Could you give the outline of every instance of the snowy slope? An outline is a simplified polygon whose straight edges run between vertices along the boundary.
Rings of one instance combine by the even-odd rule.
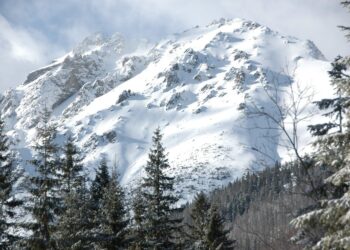
[[[45,105],[52,113],[52,119],[59,127],[61,143],[70,133],[84,154],[86,168],[93,176],[93,170],[103,153],[107,156],[111,164],[117,160],[122,183],[129,188],[142,177],[152,134],[156,127],[161,127],[172,168],[171,173],[178,181],[178,191],[184,200],[191,198],[197,190],[209,190],[225,184],[251,168],[261,168],[278,160],[288,159],[290,152],[283,147],[284,138],[274,129],[256,129],[268,125],[266,119],[259,117],[252,118],[247,115],[247,109],[253,105],[278,115],[266,93],[277,85],[281,103],[287,103],[290,89],[309,88],[313,96],[305,100],[306,107],[304,113],[312,111],[311,101],[318,99],[332,92],[327,74],[329,64],[313,42],[282,35],[256,23],[240,19],[228,20],[223,19],[204,27],[196,27],[166,39],[153,46],[142,42],[127,41],[119,34],[109,38],[97,35],[87,38],[71,52],[46,67],[29,74],[27,80],[17,88],[6,93],[1,102],[2,113],[8,124],[8,133],[21,153],[22,165],[30,174],[33,170],[25,162],[31,155],[30,146],[35,138],[35,126]],[[306,150],[311,138],[303,127],[317,117],[304,120],[300,127],[300,150]],[[288,117],[283,117],[288,125]]]

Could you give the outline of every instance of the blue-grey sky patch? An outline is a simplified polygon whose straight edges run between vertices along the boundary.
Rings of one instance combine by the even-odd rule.
[[[337,25],[350,25],[350,13],[341,7],[338,0],[214,0],[87,0],[89,1],[74,0],[0,0],[0,91],[21,84],[29,72],[45,65],[54,59],[69,51],[86,36],[96,32],[110,34],[118,32],[128,37],[139,38],[145,38],[151,41],[156,41],[169,35],[197,25],[206,25],[215,19],[240,17],[256,21],[284,34],[312,40],[330,60],[338,54],[349,54],[349,45]]]

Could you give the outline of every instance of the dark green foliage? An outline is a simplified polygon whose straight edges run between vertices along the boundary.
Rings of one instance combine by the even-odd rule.
[[[107,162],[106,158],[103,157],[96,172],[96,175],[94,181],[92,182],[91,189],[91,193],[92,201],[94,204],[97,210],[100,206],[100,202],[102,199],[104,191],[104,189],[108,187],[110,179],[110,176],[108,170]]]
[[[330,133],[325,129],[321,132],[311,129],[314,135],[319,136],[314,144],[316,152],[315,158],[317,162],[314,167],[319,166],[323,166],[330,174],[329,178],[324,178],[318,189],[322,195],[317,197],[318,203],[302,211],[297,218],[292,221],[293,225],[300,230],[293,239],[298,243],[302,245],[306,248],[319,249],[350,249],[350,244],[348,240],[350,236],[350,221],[346,215],[349,211],[349,205],[349,181],[350,177],[349,166],[350,140],[349,125],[349,121],[343,130],[342,121],[344,116],[349,120],[350,115],[349,111],[350,99],[350,76],[348,72],[350,65],[349,57],[342,57],[338,56],[332,64],[332,68],[329,72],[332,84],[335,88],[338,98],[320,102],[323,105],[318,105],[321,110],[331,108],[331,111],[324,115],[331,117],[334,113],[339,121],[336,125],[340,128],[336,133]],[[349,1],[343,1],[342,4],[349,9],[350,6]],[[342,26],[342,29],[349,32],[349,27]],[[323,127],[318,124],[310,127]]]
[[[228,239],[227,235],[229,231],[224,229],[224,221],[222,217],[220,215],[215,205],[211,207],[210,212],[210,218],[206,236],[207,246],[206,250],[207,249],[213,250],[234,249],[233,244],[234,242]]]
[[[237,249],[267,250],[274,249],[301,249],[289,240],[296,230],[290,225],[290,221],[299,209],[316,204],[313,200],[307,197],[307,191],[312,190],[305,173],[305,169],[296,162],[292,162],[284,165],[277,164],[271,168],[267,168],[259,172],[253,173],[249,172],[225,187],[215,190],[208,195],[208,202],[215,205],[224,223],[225,228],[230,230],[226,237],[235,240],[234,245]],[[198,240],[194,239],[191,226],[195,226],[199,223],[192,222],[193,218],[193,210],[196,205],[196,200],[183,211],[185,211],[184,218],[190,218],[186,220],[190,226],[186,228],[186,234],[190,236],[186,249],[200,248],[200,244],[192,245]],[[311,173],[315,183],[321,183],[321,180],[330,175],[321,168]],[[212,217],[207,209],[205,213],[207,221]],[[308,164],[313,165],[314,161],[305,159]]]
[[[125,197],[124,192],[118,181],[117,174],[115,170],[114,170],[108,185],[104,190],[104,193],[101,202],[101,206],[98,217],[99,225],[100,229],[98,234],[100,242],[98,244],[101,249],[106,249],[110,250],[119,249],[124,249],[126,245],[126,236],[127,232],[126,228],[128,224],[128,220],[126,218],[125,202],[124,201]]]
[[[144,228],[146,212],[146,202],[142,194],[142,190],[141,187],[139,187],[135,189],[133,198],[132,203],[132,207],[134,214],[133,218],[134,222],[132,236],[133,234],[133,240],[132,245],[133,249],[141,249],[145,248],[145,241],[146,243],[145,234],[145,228]]]
[[[143,180],[142,185],[142,195],[146,203],[146,210],[144,223],[146,244],[152,249],[174,249],[175,247],[174,236],[178,229],[178,225],[181,219],[172,218],[175,211],[174,206],[178,199],[178,198],[173,195],[174,189],[174,178],[166,175],[165,171],[170,168],[166,154],[161,142],[162,137],[159,127],[154,133],[152,140],[153,144],[149,154],[149,159],[145,168],[146,176]]]
[[[319,101],[314,102],[320,110],[328,111],[323,115],[331,118],[335,117],[336,121],[331,121],[326,123],[311,125],[307,126],[312,135],[317,136],[321,136],[326,134],[333,128],[338,127],[341,134],[343,130],[343,117],[345,113],[346,108],[348,108],[350,100],[348,96],[344,96],[344,86],[339,85],[339,80],[346,76],[345,72],[346,68],[342,57],[338,56],[332,63],[332,68],[329,72],[333,86],[334,86],[336,91],[337,97],[333,98],[323,99]]]
[[[210,204],[207,197],[206,196],[202,191],[201,193],[197,194],[194,200],[192,209],[191,214],[191,224],[188,224],[189,229],[189,233],[188,234],[191,242],[192,242],[191,246],[195,244],[198,249],[203,249],[206,245],[206,238],[208,229],[209,221],[210,218],[208,212],[210,209]]]
[[[65,145],[64,152],[63,164],[61,170],[61,188],[64,193],[68,193],[82,184],[81,183],[82,174],[81,172],[83,167],[81,163],[80,153],[77,148],[74,144],[72,139],[73,138],[69,137]]]
[[[0,118],[0,249],[5,249],[12,244],[17,238],[7,232],[8,228],[12,225],[5,219],[8,217],[12,217],[15,215],[13,209],[21,203],[15,200],[13,196],[12,198],[13,185],[17,178],[14,175],[14,166],[13,161],[9,147],[8,139],[4,131],[4,121]]]
[[[78,185],[70,192],[66,194],[64,199],[65,209],[63,213],[61,214],[56,235],[59,249],[75,249],[80,250],[87,249],[91,249],[93,240],[92,228],[94,227],[94,215],[91,204],[90,195],[89,191],[86,186],[86,179],[83,177],[79,178],[79,182],[74,182]]]
[[[49,112],[45,110],[40,124],[37,130],[37,139],[34,148],[35,153],[34,158],[31,162],[36,169],[37,175],[31,176],[30,179],[30,192],[32,195],[31,202],[31,206],[27,207],[32,213],[34,220],[33,222],[26,225],[27,228],[32,230],[33,234],[27,241],[27,246],[31,249],[56,249],[52,235],[56,228],[57,215],[60,205],[60,199],[57,193],[58,189],[58,180],[57,171],[59,166],[57,152],[58,154],[58,148],[54,142],[56,135],[56,130],[55,126],[49,123]]]

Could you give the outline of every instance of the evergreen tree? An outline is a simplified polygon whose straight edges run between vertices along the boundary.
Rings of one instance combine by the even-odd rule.
[[[133,198],[132,203],[132,207],[134,215],[133,218],[134,223],[133,227],[132,238],[132,249],[144,249],[145,247],[145,227],[144,229],[146,210],[146,202],[142,194],[142,192],[141,187],[139,187],[135,189]]]
[[[27,207],[32,213],[34,221],[25,225],[34,232],[27,241],[26,245],[30,249],[55,249],[56,247],[52,235],[56,228],[57,213],[59,209],[60,200],[57,193],[58,187],[58,178],[57,174],[58,164],[58,148],[54,141],[56,137],[56,128],[53,124],[49,123],[49,112],[45,108],[41,122],[37,130],[37,139],[34,148],[35,153],[34,158],[31,162],[35,168],[37,174],[31,177],[30,178],[30,186],[31,200],[32,206]]]
[[[82,168],[80,153],[76,146],[75,146],[71,137],[69,137],[65,145],[63,163],[61,171],[61,187],[63,192],[68,194],[71,190],[76,188],[81,185],[81,177],[82,179],[81,173],[83,166]]]
[[[8,143],[8,139],[4,132],[4,121],[0,118],[0,249],[5,249],[11,245],[16,238],[7,231],[11,225],[8,221],[6,217],[13,217],[14,215],[13,209],[20,204],[18,200],[17,202],[12,195],[13,185],[16,179],[13,173],[14,169],[13,159],[12,158]]]
[[[298,239],[307,237],[308,243],[307,248],[318,249],[350,249],[350,192],[349,188],[350,182],[350,164],[349,160],[350,148],[350,140],[349,121],[345,131],[340,129],[338,133],[328,134],[321,137],[316,144],[318,165],[324,165],[329,169],[332,175],[325,180],[325,184],[329,185],[327,189],[327,196],[321,200],[316,208],[300,216],[292,221],[295,226],[301,229]],[[337,89],[341,90],[345,98],[344,112],[348,120],[350,117],[349,106],[350,86],[350,77],[346,72],[350,67],[350,57],[342,58],[338,57],[332,65],[332,69],[329,73],[333,84]],[[350,8],[350,1],[342,1],[345,7]],[[349,31],[349,27],[343,27],[343,29]],[[310,237],[309,235],[315,235],[317,232],[317,237]]]
[[[58,229],[56,234],[59,249],[67,249],[84,250],[91,249],[94,235],[92,234],[92,230],[94,226],[94,214],[92,209],[90,197],[90,193],[86,185],[86,179],[83,175],[79,180],[80,181],[75,181],[76,185],[70,192],[66,194],[64,199],[65,207],[64,211],[61,215],[58,226]]]
[[[143,178],[142,189],[143,196],[146,203],[145,228],[145,236],[148,247],[152,249],[174,249],[175,245],[173,238],[179,227],[178,225],[182,220],[173,218],[175,210],[174,206],[178,199],[178,198],[173,195],[174,189],[174,178],[166,175],[165,171],[170,168],[165,150],[161,143],[162,136],[159,128],[155,130],[152,140],[153,145],[149,153],[149,159],[145,169],[147,177]]]
[[[210,219],[206,236],[207,246],[208,247],[204,249],[214,250],[233,249],[233,241],[232,241],[227,238],[227,235],[229,231],[224,229],[224,221],[222,217],[220,215],[215,206],[212,206],[210,210]]]
[[[208,212],[210,209],[210,204],[206,196],[203,192],[199,192],[201,193],[197,194],[194,200],[193,206],[191,214],[192,223],[187,225],[189,228],[189,234],[190,240],[195,243],[194,244],[196,249],[206,249],[206,240],[208,229],[209,221],[209,217]]]
[[[341,134],[343,131],[343,118],[345,110],[348,106],[350,101],[348,96],[344,96],[344,90],[343,86],[339,85],[338,80],[343,79],[343,73],[346,69],[345,65],[342,63],[343,57],[337,56],[332,64],[332,70],[328,72],[332,80],[331,82],[335,89],[337,97],[333,98],[326,98],[319,101],[314,102],[320,110],[324,110],[329,111],[323,115],[331,118],[335,117],[336,119],[335,121],[331,121],[324,123],[313,125],[309,125],[308,128],[310,130],[311,134],[315,136],[319,136],[327,134],[332,128],[338,127]]]
[[[115,169],[111,177],[107,187],[105,188],[101,203],[101,207],[99,213],[99,220],[100,230],[99,235],[100,241],[98,244],[101,249],[106,249],[110,250],[119,249],[124,249],[126,245],[126,235],[127,231],[126,229],[128,222],[126,218],[126,214],[125,203],[124,201],[125,197],[124,192],[118,181],[118,177]]]
[[[95,178],[91,186],[91,193],[92,201],[97,209],[100,207],[100,203],[102,199],[105,188],[107,188],[109,184],[110,178],[110,176],[108,170],[107,161],[105,157],[103,157],[96,172]]]

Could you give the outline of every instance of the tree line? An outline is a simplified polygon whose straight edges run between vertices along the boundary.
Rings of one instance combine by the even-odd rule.
[[[72,138],[68,138],[62,150],[55,142],[57,131],[55,125],[49,122],[49,113],[46,109],[37,129],[37,139],[33,147],[34,155],[30,163],[35,169],[35,173],[27,176],[26,189],[29,194],[26,198],[16,199],[14,186],[19,178],[15,173],[15,162],[8,145],[8,139],[4,131],[4,122],[0,120],[0,231],[0,249],[29,249],[33,250],[50,249],[192,249],[232,249],[232,244],[227,238],[227,233],[222,226],[223,220],[213,207],[209,217],[206,210],[202,210],[202,218],[205,222],[204,226],[208,228],[204,240],[201,234],[197,234],[197,228],[190,227],[190,234],[184,234],[184,228],[188,226],[183,223],[182,210],[176,206],[178,199],[174,191],[174,177],[169,176],[166,172],[169,167],[167,155],[161,141],[162,135],[159,128],[155,130],[145,169],[145,176],[134,191],[131,202],[126,201],[125,192],[118,180],[118,174],[115,165],[111,172],[106,158],[102,158],[96,170],[95,177],[91,182],[84,172],[81,155]],[[30,217],[24,221],[16,218],[16,213]],[[17,230],[22,230],[22,233],[13,233]]]

